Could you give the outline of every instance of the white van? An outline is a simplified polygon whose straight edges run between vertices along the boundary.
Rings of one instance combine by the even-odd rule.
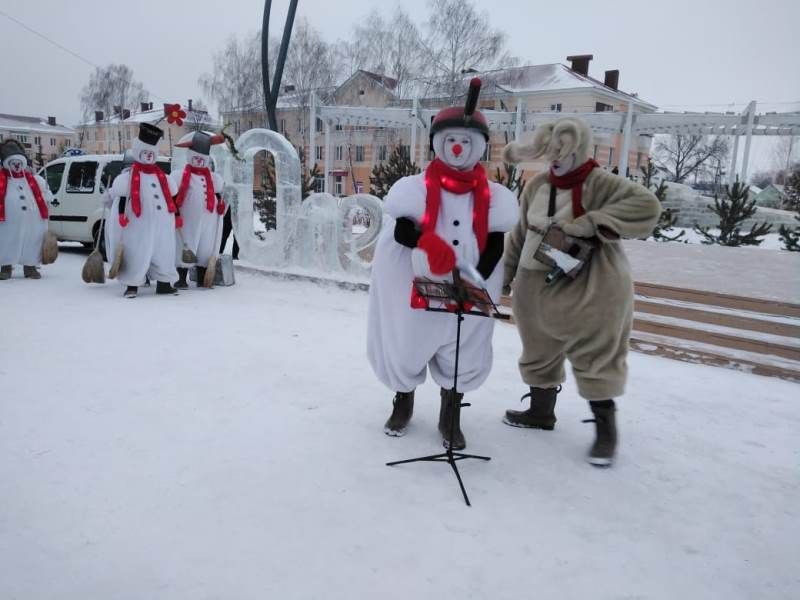
[[[93,245],[99,232],[103,215],[104,193],[123,168],[123,154],[118,154],[65,156],[48,163],[38,173],[45,179],[52,194],[52,198],[49,208],[49,231],[55,234],[60,241],[78,241],[89,247]],[[170,174],[170,159],[166,157],[159,157],[157,163],[165,173]]]

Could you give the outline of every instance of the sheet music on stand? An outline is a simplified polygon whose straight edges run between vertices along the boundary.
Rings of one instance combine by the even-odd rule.
[[[436,281],[426,278],[416,278],[413,282],[414,287],[419,295],[427,299],[431,306],[425,310],[434,311],[453,312],[457,306],[452,300],[457,297],[463,304],[465,309],[463,313],[491,317],[503,320],[510,320],[510,315],[501,313],[486,289],[478,287],[463,278],[459,278],[459,282]]]

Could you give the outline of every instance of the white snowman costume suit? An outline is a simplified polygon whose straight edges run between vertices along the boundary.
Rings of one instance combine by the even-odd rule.
[[[171,184],[177,191],[176,201],[184,222],[180,235],[176,235],[176,251],[177,267],[186,268],[193,265],[180,261],[184,244],[197,256],[197,266],[207,267],[211,257],[217,254],[221,232],[222,220],[226,207],[221,197],[225,180],[218,174],[210,171],[209,149],[211,145],[225,142],[221,135],[210,136],[203,132],[192,132],[181,139],[175,147],[187,147],[187,164],[182,171],[170,173]]]
[[[377,245],[372,270],[369,305],[368,332],[368,357],[375,374],[384,385],[396,392],[411,392],[425,381],[427,368],[441,389],[453,388],[457,323],[453,315],[413,309],[410,302],[413,281],[417,276],[451,281],[451,275],[432,272],[428,254],[419,247],[412,248],[398,242],[397,224],[400,219],[410,220],[418,227],[423,225],[430,207],[426,180],[437,169],[470,172],[477,168],[483,173],[479,161],[486,147],[485,135],[476,130],[462,127],[446,127],[433,135],[433,144],[437,158],[425,173],[403,178],[393,185],[385,199],[384,210],[388,217]],[[457,193],[442,186],[434,233],[450,247],[457,265],[471,265],[480,271],[481,255],[474,219],[477,215],[475,192]],[[468,317],[462,322],[459,367],[458,392],[469,392],[478,388],[489,375],[492,364],[492,348],[493,318]],[[515,195],[505,187],[493,182],[488,182],[488,217],[484,215],[488,235],[500,240],[501,255],[503,234],[513,228],[518,218],[518,206]],[[499,301],[503,277],[502,268],[495,268],[496,263],[489,265],[491,273],[482,273],[493,301]],[[458,119],[464,119],[462,106]]]
[[[157,138],[147,137],[145,141],[140,127],[140,138],[135,141],[133,146],[134,166],[129,170],[124,170],[114,179],[110,192],[112,202],[111,217],[108,221],[108,235],[109,257],[116,254],[117,246],[120,242],[124,250],[124,258],[117,278],[123,285],[136,287],[144,285],[146,279],[173,284],[178,278],[176,269],[175,248],[176,217],[173,196],[178,192],[173,182],[164,175],[165,190],[155,164]],[[137,172],[141,167],[151,172],[139,171],[138,203],[134,202],[135,197],[133,187]]]
[[[51,194],[44,179],[30,172],[27,168],[27,160],[23,153],[22,147],[14,141],[4,143],[0,155],[3,159],[0,175],[0,241],[0,266],[22,265],[31,267],[41,265],[43,240],[48,228],[48,211],[47,206],[51,200]]]

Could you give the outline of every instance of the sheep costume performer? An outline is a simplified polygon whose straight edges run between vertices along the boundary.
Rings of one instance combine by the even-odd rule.
[[[175,229],[183,224],[173,197],[177,192],[177,188],[156,163],[158,142],[164,132],[153,124],[141,123],[138,136],[132,147],[133,164],[130,169],[123,170],[113,181],[110,192],[112,203],[111,214],[118,216],[107,221],[107,244],[109,257],[115,257],[121,248],[123,256],[117,279],[126,286],[125,298],[136,298],[139,286],[144,285],[147,279],[156,281],[156,294],[178,294],[172,284],[177,281]]]
[[[503,421],[512,426],[552,430],[556,422],[554,409],[560,385],[565,379],[564,362],[569,358],[580,395],[588,401],[594,416],[596,439],[589,453],[588,461],[595,466],[610,466],[615,456],[617,439],[614,398],[624,393],[627,376],[626,360],[633,313],[633,287],[629,264],[619,240],[623,237],[636,238],[648,236],[658,221],[661,206],[655,196],[641,185],[603,170],[588,154],[592,144],[591,129],[581,119],[569,117],[537,127],[531,144],[510,143],[504,150],[504,160],[512,164],[544,157],[550,161],[550,171],[537,175],[526,184],[521,197],[519,220],[506,241],[504,285],[513,284],[512,309],[523,347],[519,365],[523,381],[530,386],[530,408],[523,411],[508,410]],[[597,245],[589,261],[574,279],[563,277],[549,284],[545,280],[551,268],[534,258],[544,230],[552,223],[558,224],[567,235],[596,241]]]
[[[44,180],[29,170],[24,148],[15,140],[7,140],[0,147],[0,161],[2,165],[0,172],[0,280],[7,280],[11,278],[14,265],[22,264],[25,278],[40,279],[41,275],[37,268],[42,263],[42,249],[49,222],[48,204],[51,200],[50,191]]]
[[[485,151],[489,136],[488,122],[476,108],[481,81],[473,78],[465,107],[450,107],[438,112],[431,125],[431,141],[436,157],[423,174],[401,178],[392,186],[384,201],[384,212],[389,217],[377,245],[371,275],[368,324],[368,358],[378,379],[396,394],[391,415],[383,429],[388,435],[403,436],[412,415],[415,388],[425,381],[427,369],[441,389],[439,429],[446,447],[451,407],[455,405],[453,449],[463,449],[466,444],[459,425],[461,392],[456,395],[457,402],[452,402],[457,323],[452,315],[414,309],[423,307],[414,292],[413,281],[416,277],[452,282],[452,270],[459,265],[474,266],[487,282],[487,289],[494,300],[498,302],[502,286],[502,268],[495,268],[502,257],[504,234],[516,223],[518,207],[516,197],[504,186],[488,181],[480,160]],[[459,391],[475,391],[488,377],[492,364],[493,319],[469,317],[462,324],[459,364]]]
[[[224,136],[197,131],[185,135],[175,146],[187,149],[187,163],[183,170],[170,175],[173,187],[178,190],[175,201],[183,219],[183,226],[176,237],[177,272],[180,278],[176,286],[179,290],[188,288],[187,277],[189,264],[181,261],[182,252],[186,247],[193,252],[197,258],[197,287],[204,287],[205,273],[211,257],[216,255],[219,243],[222,218],[227,208],[221,196],[224,185],[222,177],[210,170],[210,151],[212,145],[224,143]]]

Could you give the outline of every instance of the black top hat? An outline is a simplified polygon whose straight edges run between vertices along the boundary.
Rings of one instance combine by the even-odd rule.
[[[0,163],[4,162],[8,157],[15,155],[21,155],[27,158],[27,156],[24,147],[16,140],[10,139],[0,143]]]
[[[164,134],[163,130],[155,126],[148,123],[140,123],[139,130],[138,139],[148,145],[155,146]]]

